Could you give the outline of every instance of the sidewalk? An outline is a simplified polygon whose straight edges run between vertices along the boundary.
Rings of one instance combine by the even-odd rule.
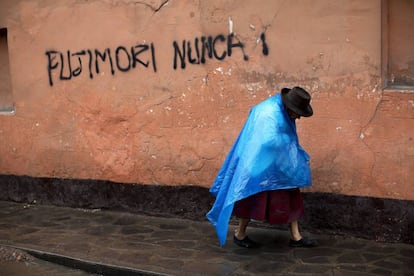
[[[309,249],[298,248],[294,249],[287,246],[289,235],[287,231],[261,228],[249,228],[249,237],[264,244],[258,249],[246,249],[238,247],[231,240],[234,226],[230,226],[227,245],[220,249],[212,226],[208,223],[181,219],[155,217],[126,213],[97,210],[75,209],[51,206],[22,204],[4,201],[0,201],[0,244],[26,250],[37,257],[44,257],[68,264],[75,264],[82,268],[95,268],[105,275],[230,275],[414,275],[414,245],[404,244],[390,244],[338,236],[313,235],[305,232],[305,235],[319,240],[320,247]]]

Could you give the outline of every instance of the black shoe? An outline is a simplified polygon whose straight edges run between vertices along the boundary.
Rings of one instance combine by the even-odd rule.
[[[289,244],[290,247],[300,247],[307,248],[316,247],[318,244],[316,240],[310,240],[306,238],[303,238],[297,241],[290,239]]]
[[[238,245],[239,246],[247,248],[255,248],[259,247],[259,244],[253,241],[247,236],[244,239],[240,240],[235,237],[237,236],[234,236],[234,243]]]

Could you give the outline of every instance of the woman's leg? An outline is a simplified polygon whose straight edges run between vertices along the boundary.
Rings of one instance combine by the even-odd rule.
[[[247,236],[246,231],[248,225],[251,219],[241,218],[239,220],[239,225],[235,232],[235,237],[240,240],[242,240]]]
[[[290,227],[291,233],[291,239],[289,242],[289,246],[294,247],[308,247],[308,248],[317,246],[318,244],[318,242],[317,241],[312,239],[302,238],[302,234],[301,236],[299,229],[298,222],[297,220],[291,222],[291,229]]]
[[[297,241],[301,240],[302,238],[301,234],[300,234],[298,222],[297,220],[293,221],[292,221],[290,226],[291,238],[292,240]]]
[[[246,229],[250,221],[250,219],[242,218],[240,218],[239,225],[238,229],[236,229],[233,241],[239,246],[247,248],[255,248],[259,246],[259,244],[249,238],[246,233]]]

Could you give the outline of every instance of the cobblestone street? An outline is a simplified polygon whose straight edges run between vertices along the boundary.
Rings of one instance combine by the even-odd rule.
[[[153,217],[127,213],[67,208],[41,205],[31,205],[0,201],[0,245],[21,249],[17,254],[30,263],[34,256],[86,270],[91,273],[111,275],[117,271],[126,271],[131,275],[156,274],[179,275],[403,275],[414,275],[414,246],[409,244],[400,244],[384,243],[347,237],[316,235],[304,232],[307,236],[318,239],[320,246],[312,249],[294,248],[288,247],[289,235],[287,231],[264,228],[251,228],[249,236],[262,244],[260,248],[251,250],[238,247],[231,241],[234,226],[230,227],[227,244],[220,248],[212,226],[206,221],[201,222],[172,218]],[[1,262],[0,271],[7,269]],[[77,269],[77,273],[86,273]],[[86,275],[84,274],[67,274],[71,275]]]

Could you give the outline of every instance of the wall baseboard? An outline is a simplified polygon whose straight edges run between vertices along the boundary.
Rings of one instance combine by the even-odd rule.
[[[175,217],[196,220],[205,220],[205,215],[209,210],[214,202],[214,198],[209,192],[207,188],[196,186],[169,186],[117,183],[101,180],[42,178],[26,176],[6,175],[0,175],[0,200],[60,206],[77,208],[100,209],[131,212],[156,216]],[[346,235],[385,242],[398,242],[414,244],[414,201],[353,196],[325,193],[303,193],[305,208],[305,215],[301,222],[302,229],[315,233]]]

